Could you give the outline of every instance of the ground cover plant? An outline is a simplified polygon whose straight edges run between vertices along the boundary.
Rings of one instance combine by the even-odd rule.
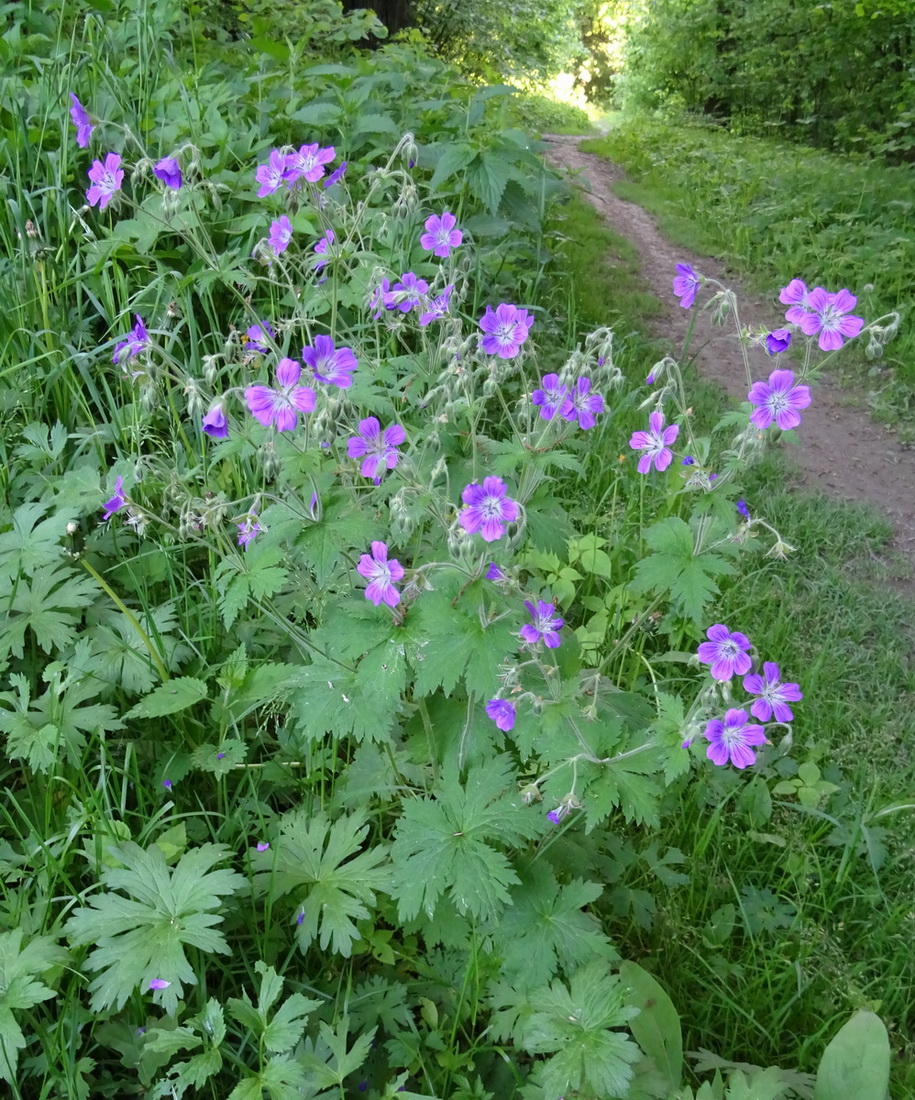
[[[16,1096],[411,1096],[688,1096],[676,1009],[612,929],[644,899],[624,870],[632,834],[649,837],[692,783],[786,760],[800,688],[780,654],[753,646],[752,608],[723,621],[713,602],[755,532],[778,557],[789,552],[785,535],[740,501],[741,474],[778,431],[795,429],[810,398],[807,376],[777,366],[789,335],[826,351],[846,338],[886,339],[890,326],[856,318],[845,292],[785,287],[799,327],[768,335],[774,373],[748,383],[748,407],[700,428],[673,359],[625,387],[606,326],[566,347],[562,321],[540,304],[547,248],[542,215],[559,186],[540,166],[526,134],[499,126],[505,89],[470,89],[441,64],[405,47],[298,69],[294,46],[235,65],[189,34],[203,56],[193,63],[175,10],[101,21],[92,6],[13,17],[6,43],[22,92],[4,103],[6,290],[16,303],[3,358],[4,462],[0,727],[5,737],[0,1075]],[[697,1096],[881,1094],[890,1068],[887,1035],[876,1016],[858,1014],[826,1049],[818,1076],[704,1061]],[[671,275],[684,307],[734,308],[730,294],[688,269]],[[681,875],[682,852],[656,848],[659,877]],[[436,83],[436,99],[411,100],[407,88]],[[846,1059],[860,1061],[867,1081],[848,1078]]]
[[[768,289],[785,272],[817,271],[823,280],[858,287],[870,312],[911,311],[912,297],[907,274],[915,258],[911,217],[912,168],[825,154],[779,142],[737,137],[717,128],[615,116],[608,134],[584,147],[606,156],[625,168],[631,179],[618,188],[662,216],[666,232],[673,238],[729,260],[736,271],[753,277],[757,286]],[[849,375],[871,390],[880,415],[905,427],[915,385],[911,333],[905,330],[885,358],[875,360],[859,353],[846,360]],[[837,177],[844,181],[840,192],[835,187]]]

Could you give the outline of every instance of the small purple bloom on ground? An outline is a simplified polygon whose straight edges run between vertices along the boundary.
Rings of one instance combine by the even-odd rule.
[[[519,504],[507,497],[507,488],[503,480],[494,476],[484,478],[482,486],[475,483],[466,486],[462,493],[462,500],[466,507],[460,512],[459,521],[462,527],[470,534],[480,532],[484,541],[491,542],[501,538],[505,532],[505,524],[517,520],[520,512]]]
[[[763,745],[766,741],[765,732],[762,726],[748,723],[748,715],[744,709],[728,709],[723,720],[714,719],[707,724],[705,736],[710,742],[707,751],[708,758],[718,766],[723,766],[730,761],[737,769],[743,769],[755,763],[756,755],[751,746]]]
[[[772,662],[764,662],[764,676],[753,674],[744,677],[743,687],[750,694],[759,696],[750,707],[751,713],[757,718],[765,722],[770,721],[774,712],[775,720],[784,723],[793,721],[794,715],[787,703],[800,701],[803,697],[797,683],[781,683],[779,666]]]
[[[516,710],[513,704],[505,700],[499,699],[492,699],[487,702],[485,708],[487,714],[495,723],[497,728],[505,732],[509,731],[513,728],[516,718]]]
[[[369,582],[364,596],[377,607],[383,602],[393,608],[400,600],[400,594],[394,583],[404,577],[404,569],[396,559],[388,560],[388,549],[386,543],[374,540],[371,545],[372,555],[363,554],[356,568],[358,573]]]
[[[102,521],[107,521],[110,517],[124,506],[125,502],[125,497],[123,493],[123,477],[118,476],[115,483],[114,494],[104,505],[105,511],[102,517]]]
[[[695,464],[695,460],[692,456],[688,455],[683,458],[681,465],[688,466]]]
[[[166,790],[171,791],[172,787],[172,780],[168,779],[163,780],[162,785]]]
[[[155,978],[150,980],[148,989],[157,991],[159,990],[163,990],[169,987],[171,983],[165,979]]]
[[[256,852],[264,852],[270,848],[270,842],[261,841],[256,844]]]
[[[701,662],[711,664],[711,676],[720,681],[728,681],[735,675],[743,675],[748,672],[752,666],[752,661],[747,652],[751,647],[749,639],[740,632],[731,633],[725,625],[717,624],[708,629],[707,634],[709,641],[701,643],[698,648],[698,655]]]
[[[749,509],[746,503],[743,499],[737,501],[735,506],[737,511],[744,517],[749,518]]]

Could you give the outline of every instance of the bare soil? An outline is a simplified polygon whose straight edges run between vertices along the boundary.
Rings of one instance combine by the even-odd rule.
[[[885,562],[888,580],[908,589],[915,560],[915,451],[900,443],[891,430],[870,420],[863,406],[827,376],[816,382],[811,406],[803,412],[803,423],[796,433],[798,446],[790,448],[790,457],[796,465],[796,484],[841,499],[871,504],[886,513],[894,527],[893,553]],[[611,186],[626,177],[620,168],[601,157],[580,151],[581,136],[544,135],[547,159],[556,168],[573,174],[585,186],[585,195],[615,232],[629,239],[641,254],[643,279],[664,308],[653,323],[653,335],[680,345],[686,333],[689,317],[671,291],[676,263],[688,263],[698,272],[722,281],[736,292],[743,326],[774,328],[784,325],[784,307],[745,291],[716,259],[693,253],[663,238],[653,217],[642,208],[617,196]],[[733,328],[712,326],[709,310],[699,313],[690,350],[701,376],[720,384],[732,399],[747,400],[747,384]],[[768,378],[773,362],[762,349],[749,349],[754,380]]]

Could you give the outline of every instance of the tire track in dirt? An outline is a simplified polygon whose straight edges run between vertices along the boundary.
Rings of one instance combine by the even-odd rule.
[[[797,468],[796,482],[805,488],[821,491],[831,497],[874,505],[887,514],[894,527],[894,560],[880,559],[887,568],[887,579],[910,593],[915,593],[911,572],[915,564],[915,451],[902,445],[890,430],[869,420],[866,411],[849,403],[848,396],[827,374],[814,385],[812,405],[804,411],[796,445],[788,451]],[[720,280],[736,292],[743,326],[777,328],[784,323],[783,306],[749,293],[727,275],[720,261],[693,253],[663,238],[651,214],[614,194],[611,185],[626,177],[619,167],[578,147],[583,137],[545,134],[547,161],[556,169],[571,174],[585,185],[585,196],[614,231],[630,240],[639,249],[643,279],[662,305],[651,334],[680,346],[688,326],[688,317],[673,295],[671,285],[677,262],[691,264],[695,271]],[[733,328],[712,326],[709,310],[697,316],[691,349],[700,375],[721,385],[733,400],[746,400],[748,390]],[[774,363],[762,349],[749,349],[753,380],[767,379]]]

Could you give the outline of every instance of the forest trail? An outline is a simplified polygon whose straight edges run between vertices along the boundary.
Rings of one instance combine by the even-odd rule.
[[[886,560],[887,579],[912,592],[910,570],[915,564],[915,449],[907,449],[885,426],[872,422],[864,408],[850,403],[848,394],[826,375],[812,389],[813,400],[796,435],[798,445],[786,449],[797,468],[797,484],[836,498],[872,504],[886,513],[894,525],[893,547],[909,566]],[[699,273],[721,280],[736,292],[743,326],[777,328],[784,324],[784,313],[775,302],[750,294],[725,273],[722,263],[678,246],[662,237],[652,216],[642,208],[615,195],[611,185],[625,177],[622,170],[605,159],[578,149],[583,137],[545,134],[546,158],[555,169],[572,174],[585,185],[585,194],[613,231],[628,239],[639,249],[643,279],[664,308],[654,322],[652,335],[670,340],[675,348],[680,346],[688,328],[688,316],[671,290],[676,263],[688,263]],[[730,320],[725,327],[712,326],[709,311],[698,313],[691,347],[700,375],[721,385],[733,400],[747,399],[745,373]],[[767,379],[774,364],[762,349],[749,349],[754,380]]]

